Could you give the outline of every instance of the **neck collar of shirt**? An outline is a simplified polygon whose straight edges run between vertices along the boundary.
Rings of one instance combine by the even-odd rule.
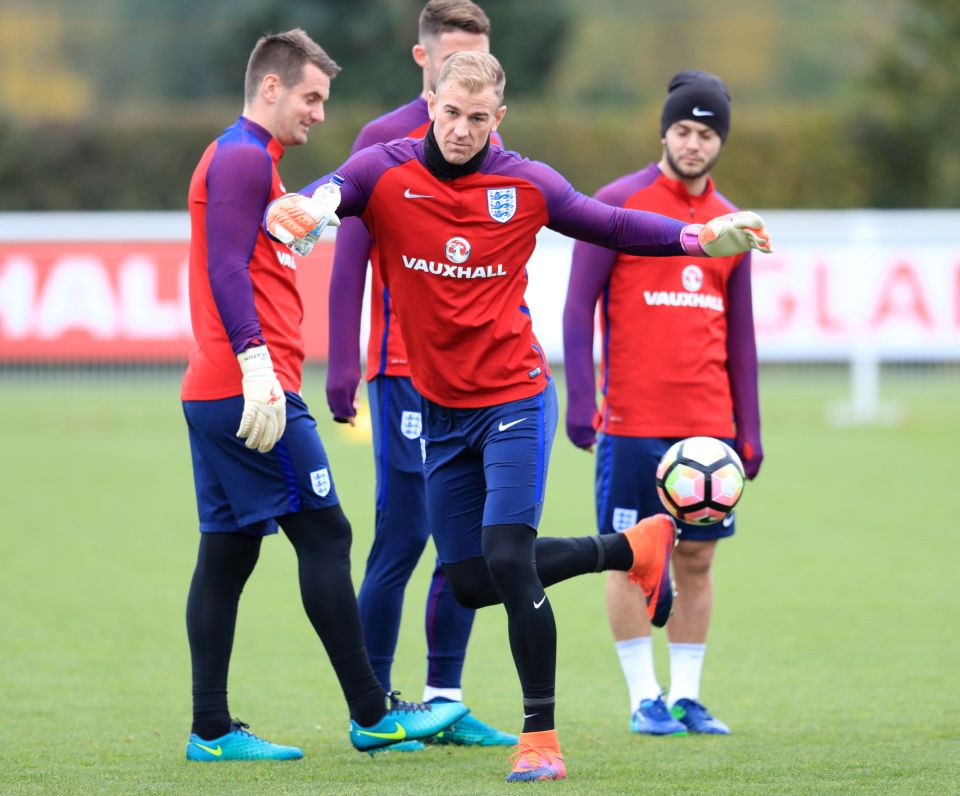
[[[435,137],[432,123],[425,134],[424,153],[425,164],[430,172],[440,180],[446,181],[469,175],[478,171],[487,155],[490,145],[490,139],[489,135],[483,148],[469,160],[462,164],[450,164],[443,156]]]
[[[237,124],[239,126],[263,143],[275,162],[279,162],[285,151],[285,147],[265,128],[246,117],[242,115],[238,117]]]
[[[705,188],[702,193],[694,195],[689,193],[685,184],[681,179],[672,179],[660,170],[660,178],[663,185],[680,200],[687,204],[702,202],[712,195],[714,191],[714,184],[712,178],[708,176]]]

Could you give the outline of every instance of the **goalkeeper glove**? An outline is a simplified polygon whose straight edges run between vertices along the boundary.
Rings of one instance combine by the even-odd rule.
[[[244,404],[242,417],[236,436],[245,440],[246,447],[267,454],[279,440],[284,432],[286,423],[284,392],[275,374],[269,352],[265,344],[247,349],[236,356],[243,374],[242,385]]]
[[[681,231],[681,241],[686,253],[695,255],[699,253],[712,257],[723,257],[736,255],[754,249],[767,253],[772,253],[769,234],[760,216],[752,211],[739,211],[715,218],[703,225],[689,225]]]
[[[326,211],[320,201],[297,193],[291,193],[281,196],[269,205],[266,215],[266,231],[281,242],[289,246],[298,240],[313,232],[321,221],[325,221],[324,226],[316,230],[317,237],[326,226],[337,227],[341,224],[335,212]]]

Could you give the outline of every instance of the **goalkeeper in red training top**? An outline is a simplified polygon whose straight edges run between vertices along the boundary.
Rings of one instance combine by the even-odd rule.
[[[392,297],[384,285],[378,265],[378,250],[360,218],[345,218],[336,235],[334,269],[365,269],[371,260],[370,320],[365,377],[370,407],[376,478],[375,532],[358,598],[365,643],[376,675],[388,692],[391,687],[391,671],[400,630],[405,589],[429,538],[421,449],[422,399],[412,382],[406,347]],[[352,152],[400,138],[423,138],[430,124],[426,95],[435,89],[438,74],[447,57],[457,51],[489,51],[490,22],[483,10],[470,0],[428,0],[419,17],[419,39],[411,52],[422,73],[422,92],[416,99],[366,124],[357,137]],[[461,676],[475,612],[457,602],[438,559],[428,590],[424,615],[427,646],[427,675],[423,698],[425,702],[462,701]],[[355,315],[353,328],[336,327],[336,345],[329,346],[328,386],[335,402],[345,381],[353,386],[360,382],[360,317]],[[472,712],[430,742],[461,745],[515,745],[518,738],[483,722]],[[423,744],[412,740],[401,747],[406,750],[424,749]],[[337,295],[331,294],[331,317],[337,317]],[[338,419],[353,424],[355,411]],[[496,132],[492,142],[501,143]]]
[[[728,256],[753,248],[770,249],[760,217],[748,211],[712,220],[705,225],[687,224],[656,214],[616,208],[581,195],[554,169],[499,148],[489,139],[504,117],[504,72],[493,55],[461,51],[448,59],[428,100],[432,124],[423,140],[403,139],[357,151],[337,172],[343,179],[341,214],[360,217],[377,245],[380,273],[395,305],[408,351],[412,380],[422,397],[426,498],[431,530],[444,570],[458,601],[473,608],[502,603],[507,612],[509,639],[522,689],[524,724],[509,781],[563,778],[567,774],[554,725],[556,626],[544,587],[587,571],[621,570],[641,585],[653,624],[665,624],[673,597],[668,565],[675,540],[675,524],[665,515],[649,518],[621,535],[537,538],[550,451],[557,421],[557,396],[524,299],[527,263],[542,227],[634,254],[656,256]],[[303,237],[317,224],[304,201],[325,178],[272,203],[265,216],[266,228],[286,239]],[[338,317],[331,317],[331,330],[355,328],[352,317],[362,306],[364,268],[335,269],[330,287]],[[335,416],[350,416],[358,384],[346,378],[337,392],[329,393]]]
[[[244,112],[204,153],[191,179],[188,200],[191,222],[189,281],[192,326],[196,342],[182,385],[181,397],[189,434],[201,536],[187,607],[187,627],[192,662],[193,726],[186,748],[187,760],[202,762],[300,759],[301,749],[272,743],[247,731],[247,725],[231,718],[227,700],[227,679],[240,595],[256,564],[263,538],[282,528],[297,553],[303,605],[324,646],[349,707],[349,737],[356,748],[367,751],[404,738],[430,737],[463,716],[467,709],[453,704],[430,706],[399,701],[379,684],[365,652],[350,568],[351,528],[339,504],[330,467],[314,421],[299,391],[303,358],[302,307],[296,285],[296,259],[261,230],[266,205],[284,192],[276,166],[286,148],[306,143],[310,128],[324,119],[324,104],[339,66],[300,29],[261,38],[251,54],[246,74]]]

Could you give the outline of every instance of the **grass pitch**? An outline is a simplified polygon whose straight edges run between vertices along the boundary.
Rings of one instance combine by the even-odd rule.
[[[735,732],[730,738],[640,738],[628,733],[627,697],[605,618],[602,576],[586,576],[550,589],[559,625],[558,724],[570,774],[566,782],[531,785],[571,793],[960,793],[960,720],[957,533],[952,513],[956,445],[960,441],[959,382],[924,377],[887,386],[908,412],[900,428],[832,428],[824,422],[824,405],[845,393],[843,382],[765,372],[762,379],[766,463],[738,509],[738,535],[718,548],[715,607],[702,698]],[[7,411],[2,444],[3,545],[7,564],[1,580],[3,719],[0,723],[0,793],[183,793],[480,794],[517,791],[505,783],[507,750],[431,748],[420,754],[361,755],[347,743],[345,706],[328,663],[299,603],[293,551],[283,538],[268,539],[242,601],[231,673],[231,709],[265,737],[303,747],[305,760],[280,764],[187,764],[182,757],[190,719],[190,681],[183,611],[198,539],[187,443],[174,376],[68,380],[49,376],[3,379],[0,389]],[[372,452],[362,433],[327,422],[321,373],[310,373],[303,391],[320,423],[340,496],[354,527],[354,573],[358,584],[372,532]],[[477,615],[464,677],[465,697],[480,718],[516,732],[520,725],[520,697],[500,608],[487,608]],[[555,443],[542,530],[547,536],[592,533],[592,457],[571,447],[560,429]],[[427,555],[408,590],[394,679],[407,698],[418,699],[426,668],[422,614],[430,561]],[[657,637],[658,672],[665,687],[669,674],[662,638]]]

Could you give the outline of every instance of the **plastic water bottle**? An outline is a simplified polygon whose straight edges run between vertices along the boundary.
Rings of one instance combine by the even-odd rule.
[[[334,174],[329,181],[318,187],[311,198],[304,205],[305,209],[319,220],[315,228],[301,238],[295,240],[290,246],[297,253],[303,256],[308,255],[313,249],[327,225],[339,206],[341,197],[340,188],[344,181],[340,175]]]

